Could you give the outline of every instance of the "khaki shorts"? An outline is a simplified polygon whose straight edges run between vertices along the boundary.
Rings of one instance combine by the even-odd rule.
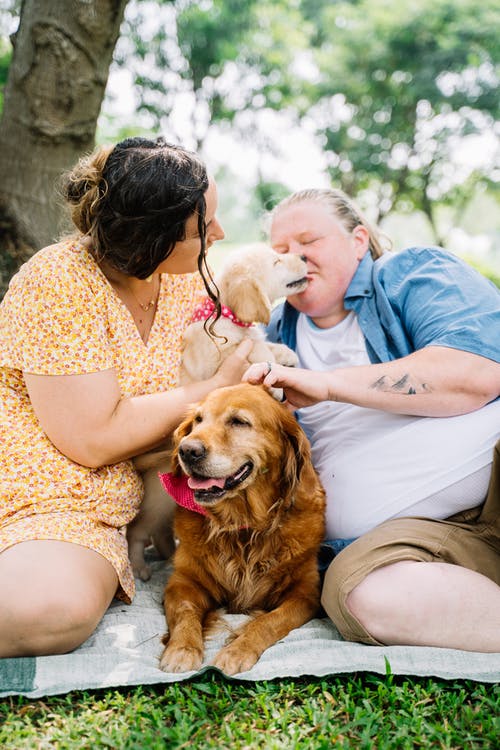
[[[349,593],[370,573],[376,569],[394,563],[406,560],[426,562],[443,562],[453,564],[479,572],[500,586],[500,441],[495,447],[491,478],[487,497],[484,505],[455,515],[445,520],[437,521],[416,517],[397,518],[385,522],[352,543],[337,555],[326,573],[323,589],[322,601],[335,625],[346,640],[382,645],[371,636],[351,613],[346,604]]]

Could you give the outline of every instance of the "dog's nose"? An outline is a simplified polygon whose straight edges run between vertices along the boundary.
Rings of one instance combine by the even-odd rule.
[[[197,462],[206,456],[206,449],[203,443],[199,440],[184,440],[179,446],[178,452],[181,459],[187,463]]]
[[[305,262],[307,261],[307,259],[305,255],[300,255],[300,259]]]

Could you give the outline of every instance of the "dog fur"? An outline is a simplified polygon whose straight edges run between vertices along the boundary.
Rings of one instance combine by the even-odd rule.
[[[298,292],[305,288],[307,267],[304,261],[297,255],[276,253],[266,245],[256,244],[230,254],[215,280],[222,304],[230,308],[240,320],[246,323],[268,324],[273,302],[293,291]],[[249,358],[250,362],[267,361],[292,366],[297,364],[296,354],[285,345],[266,342],[263,333],[257,326],[243,327],[236,325],[227,318],[219,318],[214,326],[214,338],[208,335],[201,320],[189,325],[184,336],[180,377],[181,385],[210,378],[217,370],[224,359],[231,354],[245,337],[253,338],[254,346]],[[143,475],[145,494],[139,513],[127,529],[129,554],[134,574],[144,580],[149,580],[152,571],[144,559],[144,550],[152,541],[160,554],[168,560],[175,548],[172,527],[174,502],[161,486],[157,474],[169,472],[169,450],[137,457],[134,461],[136,467]]]
[[[312,465],[308,440],[293,415],[261,386],[243,384],[214,390],[183,421],[174,435],[173,474],[186,473],[198,503],[207,511],[205,515],[178,507],[175,512],[175,533],[179,543],[174,556],[174,571],[165,589],[164,604],[168,630],[160,666],[164,671],[181,672],[198,669],[204,657],[204,636],[217,619],[216,609],[224,605],[229,613],[247,613],[251,618],[234,633],[232,640],[219,651],[212,663],[229,675],[249,670],[267,648],[313,617],[319,608],[320,584],[317,562],[318,548],[324,536],[325,493]]]

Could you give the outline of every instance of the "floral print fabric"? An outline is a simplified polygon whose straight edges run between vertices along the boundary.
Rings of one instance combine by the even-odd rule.
[[[147,344],[143,342],[131,315],[84,246],[76,240],[67,240],[36,253],[14,278],[0,307],[0,537],[0,551],[19,542],[36,539],[48,539],[73,542],[94,549],[112,563],[120,580],[119,596],[129,602],[135,591],[133,577],[128,559],[124,528],[136,514],[142,497],[142,483],[130,460],[97,469],[87,468],[73,462],[57,450],[44,433],[32,408],[22,373],[46,375],[76,375],[114,369],[123,398],[175,388],[178,381],[182,336],[202,287],[199,274],[177,275],[162,274],[158,305]]]

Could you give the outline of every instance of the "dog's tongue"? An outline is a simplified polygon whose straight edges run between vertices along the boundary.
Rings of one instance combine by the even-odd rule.
[[[197,478],[189,476],[188,479],[188,485],[191,489],[195,490],[200,489],[209,489],[214,486],[216,487],[223,488],[225,483],[225,478],[206,478],[208,479]]]

